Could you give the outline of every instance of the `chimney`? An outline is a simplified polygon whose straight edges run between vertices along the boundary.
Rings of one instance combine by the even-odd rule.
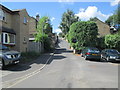
[[[39,21],[39,17],[40,17],[38,13],[36,16],[36,20]]]

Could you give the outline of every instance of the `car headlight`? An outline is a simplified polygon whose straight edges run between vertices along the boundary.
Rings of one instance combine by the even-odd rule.
[[[7,58],[10,59],[13,57],[10,55],[6,55]]]
[[[115,59],[117,57],[113,56],[110,56],[110,59]]]

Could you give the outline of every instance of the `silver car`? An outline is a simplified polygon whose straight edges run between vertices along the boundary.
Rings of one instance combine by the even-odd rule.
[[[1,69],[5,67],[7,65],[11,64],[15,64],[19,63],[20,58],[21,56],[20,52],[16,51],[13,51],[9,50],[9,48],[1,44],[0,45],[0,67]]]

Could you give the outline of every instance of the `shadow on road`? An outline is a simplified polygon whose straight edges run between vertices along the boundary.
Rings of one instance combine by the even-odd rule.
[[[105,63],[109,63],[107,61],[103,61],[92,59],[88,60],[89,61],[94,62]],[[109,61],[110,63],[119,64],[120,64],[120,61],[113,61],[115,62]]]
[[[10,65],[4,68],[6,69],[3,70],[10,71],[24,71],[29,69],[33,67],[31,66],[34,64],[40,64],[38,65],[42,64],[40,65],[45,64],[46,64],[46,61],[48,65],[49,64],[53,61],[56,60],[61,60],[67,57],[60,55],[59,55],[57,54],[67,53],[72,53],[72,51],[70,50],[66,50],[66,48],[60,48],[60,47],[57,43],[56,47],[60,49],[56,49],[55,51],[56,52],[54,53],[58,55],[55,55],[53,56],[52,54],[48,53],[46,53],[40,56],[39,58],[28,63],[22,64],[24,63],[20,63],[16,65]],[[50,59],[49,61],[47,60]],[[60,40],[59,42],[61,42]]]

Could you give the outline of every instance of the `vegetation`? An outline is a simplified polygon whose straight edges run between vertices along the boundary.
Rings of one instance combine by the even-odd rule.
[[[96,23],[91,21],[78,21],[80,22],[73,23],[70,28],[69,34],[68,35],[68,39],[72,47],[77,50],[83,49],[85,47],[96,46],[96,42],[98,33],[98,29]]]
[[[105,22],[109,25],[118,24],[120,24],[120,5],[119,3],[117,10],[115,10],[114,14],[108,18]]]
[[[105,38],[105,44],[106,44],[108,48],[112,48],[120,50],[120,34],[116,33],[118,34],[108,35],[106,35]]]
[[[78,21],[79,19],[79,18],[75,16],[74,12],[70,10],[67,10],[67,11],[63,13],[62,18],[62,20],[59,27],[62,31],[63,34],[61,35],[64,36],[69,32],[70,28],[70,27],[72,24],[73,23]]]
[[[52,32],[52,24],[51,26],[49,17],[45,16],[41,18],[38,23],[37,30],[37,34],[35,36],[35,41],[38,42],[42,42],[44,44],[44,48],[47,52],[48,51],[51,49],[51,42],[52,44],[50,36]]]

